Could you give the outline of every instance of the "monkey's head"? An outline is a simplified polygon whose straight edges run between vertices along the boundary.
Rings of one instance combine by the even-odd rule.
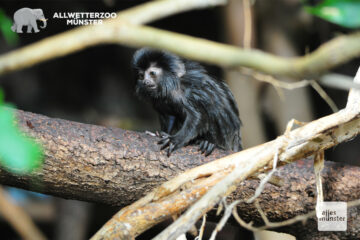
[[[143,48],[135,52],[133,59],[132,65],[136,81],[136,94],[141,97],[165,97],[172,90],[179,88],[180,84],[180,79],[186,72],[185,66],[183,61],[177,56],[163,51],[155,50],[147,48]]]

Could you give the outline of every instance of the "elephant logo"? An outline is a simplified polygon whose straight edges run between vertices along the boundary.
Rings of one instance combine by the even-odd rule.
[[[24,27],[22,26],[27,26],[27,33],[31,33],[33,28],[35,33],[39,32],[36,21],[38,20],[43,22],[43,26],[40,27],[44,29],[47,25],[47,19],[45,19],[42,9],[21,8],[15,12],[13,17],[14,21],[14,23],[11,28],[12,31],[18,33],[23,33],[22,28]]]

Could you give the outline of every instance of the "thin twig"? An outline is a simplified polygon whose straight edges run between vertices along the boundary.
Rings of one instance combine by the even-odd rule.
[[[19,234],[23,239],[32,240],[42,240],[46,239],[45,235],[40,231],[26,212],[20,207],[13,203],[13,200],[6,192],[1,186],[0,188],[0,213],[11,225]]]
[[[332,110],[334,112],[340,111],[339,110],[334,102],[328,95],[322,87],[314,80],[307,80],[305,79],[300,81],[294,82],[287,82],[281,81],[277,79],[272,76],[263,74],[258,72],[248,71],[245,70],[245,69],[241,69],[244,74],[251,74],[252,77],[260,81],[268,83],[272,85],[278,93],[282,100],[283,98],[284,100],[284,95],[280,89],[283,88],[283,89],[292,90],[299,88],[305,87],[310,85],[324,100],[329,106]]]
[[[225,225],[228,219],[231,215],[233,208],[237,206],[236,205],[242,201],[238,200],[233,202],[228,206],[225,206],[225,211],[222,218],[221,219],[213,231],[209,240],[215,240],[217,233],[220,232]]]
[[[259,185],[256,189],[254,195],[245,202],[249,203],[253,202],[256,198],[258,198],[263,191],[265,187],[265,185],[271,178],[273,174],[277,171],[276,167],[278,162],[279,149],[278,147],[274,155],[273,162],[273,167],[271,171],[261,180]]]
[[[305,225],[305,223],[309,218],[317,216],[316,215],[316,211],[312,211],[308,213],[303,215],[299,215],[293,218],[285,220],[286,221],[276,222],[270,222],[263,211],[259,205],[257,205],[257,208],[264,221],[265,225],[263,226],[258,227],[254,227],[252,222],[247,223],[243,220],[241,219],[236,210],[236,208],[233,209],[232,213],[235,219],[240,225],[248,230],[253,231],[260,231],[268,229],[277,228],[291,225],[298,222],[303,222]],[[351,201],[347,203],[347,208],[349,208],[356,207],[360,205],[360,199],[352,201]]]
[[[247,49],[251,48],[252,36],[252,15],[251,11],[252,11],[251,7],[251,3],[250,0],[243,0],[244,19],[244,38],[243,42],[244,44],[244,48]]]
[[[325,102],[329,105],[333,112],[335,112],[339,111],[339,110],[335,103],[328,95],[325,91],[316,81],[312,80],[309,81],[311,85],[318,94],[323,98]]]
[[[323,192],[322,182],[321,175],[321,171],[323,170],[324,166],[324,151],[320,151],[316,153],[314,157],[314,170],[316,182],[317,195],[316,208],[317,216],[321,216],[320,212],[319,214],[320,208],[320,204],[324,201]]]
[[[203,235],[206,223],[206,218],[207,214],[204,214],[203,217],[201,226],[199,230],[199,235],[194,239],[197,240],[202,240]]]
[[[216,212],[216,216],[219,216],[224,208],[224,203],[223,205],[224,201],[224,198],[223,201],[219,202],[218,207]]]
[[[278,157],[279,155],[280,143],[278,147],[276,147],[276,151],[274,155],[273,162],[272,170],[262,179],[261,180],[259,186],[257,187],[253,196],[247,200],[246,199],[246,203],[251,203],[257,199],[263,191],[265,187],[265,184],[269,182],[273,175],[277,170],[276,168],[278,163]],[[297,119],[293,119],[289,121],[289,122],[284,133],[285,136],[289,135],[290,132],[294,125],[295,124],[302,125],[303,123],[296,120]]]
[[[232,212],[233,215],[236,220],[240,225],[241,226],[247,229],[248,230],[255,232],[260,230],[259,228],[253,227],[253,222],[246,223],[245,221],[241,219],[237,212],[236,208],[234,208]]]
[[[288,135],[291,131],[293,128],[295,124],[299,126],[303,126],[307,123],[306,122],[302,122],[297,120],[293,118],[294,119],[292,119],[288,122],[285,130],[284,135]]]
[[[261,217],[265,224],[266,225],[270,224],[270,222],[266,215],[262,209],[258,200],[255,201],[255,206],[259,213]]]
[[[330,73],[324,75],[319,78],[318,82],[322,85],[326,87],[334,88],[336,89],[348,91],[349,90],[352,88],[360,89],[360,85],[356,83],[353,82],[353,78],[352,78],[349,76],[344,75],[342,74]]]

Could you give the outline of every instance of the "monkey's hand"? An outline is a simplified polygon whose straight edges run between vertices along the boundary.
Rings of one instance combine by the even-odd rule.
[[[215,144],[212,143],[207,141],[208,140],[202,140],[200,141],[199,150],[202,152],[200,153],[205,153],[205,156],[209,156],[211,154],[215,147]]]
[[[171,154],[171,153],[180,148],[184,145],[182,140],[178,137],[172,136],[168,134],[165,133],[164,137],[163,135],[160,141],[158,141],[158,144],[160,144],[160,149],[163,150],[167,148],[167,154],[168,158]]]
[[[184,107],[184,109],[186,117],[181,128],[176,134],[163,137],[158,143],[161,144],[161,150],[168,148],[167,151],[167,155],[170,156],[172,152],[184,146],[189,143],[192,139],[196,137],[197,133],[197,128],[200,124],[201,116],[192,105],[193,104],[184,104],[182,103],[181,107]]]

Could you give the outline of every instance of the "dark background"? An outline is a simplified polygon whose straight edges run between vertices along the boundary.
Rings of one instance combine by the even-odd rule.
[[[131,74],[130,63],[133,53],[136,49],[120,45],[101,45],[42,63],[26,69],[0,76],[0,87],[4,90],[7,102],[15,104],[17,108],[54,117],[82,122],[142,131],[147,130],[155,131],[159,127],[156,115],[149,104],[141,102],[135,98],[133,91],[134,82]],[[76,228],[84,234],[78,239],[89,238],[119,209],[106,206],[76,202],[35,195],[26,194],[16,198],[26,209],[40,206],[38,216],[32,215],[36,222],[50,239],[60,239],[61,232],[71,231],[60,224],[67,217],[74,219],[78,217]],[[65,19],[52,19],[54,12],[117,12],[146,1],[124,0],[60,1],[0,1],[0,6],[10,18],[17,9],[24,7],[43,9],[45,17],[49,19],[47,27],[36,34],[19,34],[19,42],[16,46],[9,45],[0,35],[0,55],[73,28],[75,26],[67,26]],[[350,31],[316,18],[311,18],[311,24],[298,26],[291,21],[292,17],[302,12],[300,1],[272,1],[276,7],[270,7],[265,13],[255,5],[257,35],[254,47],[262,49],[268,39],[262,30],[264,22],[269,20],[263,15],[272,16],[282,15],[290,21],[280,23],[302,56],[307,50],[311,51],[340,33],[349,33]],[[194,11],[175,15],[149,24],[155,27],[221,42],[227,42],[225,19],[222,6],[210,9]],[[327,159],[334,161],[341,161],[359,165],[359,141],[356,139],[326,152]],[[330,114],[331,110],[315,91],[309,88],[314,119]],[[324,88],[340,109],[345,106],[348,92]],[[353,76],[358,68],[360,61],[356,59],[331,71]],[[267,130],[268,141],[281,133],[275,128],[270,113],[265,113],[262,118]],[[229,225],[218,239],[239,239],[240,234],[245,240],[250,236]],[[19,237],[5,221],[0,221],[0,230],[5,239],[18,239]],[[209,72],[221,80],[224,75],[223,70],[215,66],[206,66]],[[151,234],[156,234],[157,228],[142,235],[141,239],[149,239]],[[44,210],[49,211],[45,217],[40,214]],[[78,209],[80,213],[73,215]],[[225,236],[231,231],[232,235]],[[248,123],[244,122],[244,128]]]

